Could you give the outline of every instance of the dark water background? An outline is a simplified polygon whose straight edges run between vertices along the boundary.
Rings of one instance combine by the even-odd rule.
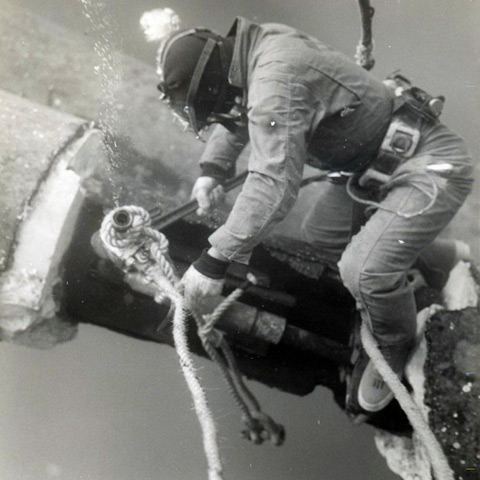
[[[181,480],[205,478],[205,464],[198,427],[187,388],[181,375],[173,349],[125,337],[91,326],[82,325],[76,340],[46,352],[3,345],[0,349],[0,425],[0,480],[82,479],[87,480]],[[293,479],[304,480],[384,480],[399,478],[390,472],[373,445],[373,429],[366,426],[354,427],[333,403],[327,390],[319,389],[304,399],[280,393],[256,384],[252,386],[267,411],[287,426],[287,443],[281,449],[270,445],[254,446],[239,438],[239,415],[211,365],[199,361],[201,375],[207,386],[209,398],[219,426],[227,480]],[[480,4],[478,0],[384,0],[375,2],[376,75],[382,77],[399,68],[422,86],[448,97],[444,120],[466,138],[475,154],[479,152],[478,38]],[[174,8],[187,26],[206,26],[225,33],[237,14],[262,22],[273,21],[287,23],[314,35],[352,55],[360,32],[356,2],[349,0],[312,1],[254,0],[177,0],[171,3],[148,1],[109,0],[104,2],[119,29],[112,34],[116,45],[129,55],[153,64],[155,46],[144,42],[137,20],[145,10],[168,6]],[[94,38],[99,34],[84,17],[80,0],[16,0],[17,4],[48,18],[56,23]]]

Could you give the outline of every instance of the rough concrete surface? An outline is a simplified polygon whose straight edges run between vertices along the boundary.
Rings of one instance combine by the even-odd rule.
[[[432,318],[426,331],[429,354],[425,365],[426,391],[425,403],[430,408],[429,421],[436,436],[445,452],[457,480],[473,480],[479,478],[480,466],[480,378],[478,370],[480,363],[480,330],[479,313],[477,307],[465,310],[439,313]]]
[[[89,152],[89,159],[102,160],[103,143],[98,141],[98,132],[83,120],[66,113],[35,103],[12,94],[0,91],[0,117],[2,121],[0,132],[0,142],[2,149],[0,156],[0,202],[3,212],[0,222],[2,235],[0,239],[1,255],[0,296],[0,339],[43,349],[73,338],[77,327],[58,317],[59,299],[55,292],[64,255],[70,245],[78,213],[83,201],[81,178],[82,168],[92,168],[83,157]]]
[[[454,480],[473,480],[478,478],[480,459],[480,385],[478,371],[480,363],[480,316],[478,306],[480,288],[475,267],[460,261],[453,270],[443,292],[443,306],[435,304],[421,311],[418,316],[418,333],[420,341],[413,353],[406,370],[406,376],[411,387],[414,401],[420,408],[448,461]],[[385,457],[390,468],[405,480],[430,480],[434,479],[428,452],[416,432],[411,437],[400,437],[379,431],[375,439],[378,449]]]
[[[8,257],[14,243],[17,227],[27,213],[31,199],[49,170],[57,152],[72,138],[84,122],[80,119],[66,113],[57,111],[4,92],[0,92],[0,206],[1,210],[0,221],[0,272],[6,269]]]

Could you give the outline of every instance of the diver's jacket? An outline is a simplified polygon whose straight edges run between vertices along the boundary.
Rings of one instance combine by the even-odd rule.
[[[229,73],[229,83],[243,90],[242,107],[246,113],[247,127],[230,132],[218,125],[212,133],[200,161],[204,175],[221,177],[231,174],[236,159],[248,142],[252,145],[248,166],[250,174],[227,222],[210,237],[210,242],[232,261],[248,262],[251,251],[289,211],[295,201],[305,164],[328,170],[356,171],[364,167],[377,153],[392,116],[394,95],[392,90],[341,53],[311,37],[290,27],[278,24],[255,24],[239,16],[235,22],[229,35],[235,35],[234,51]]]

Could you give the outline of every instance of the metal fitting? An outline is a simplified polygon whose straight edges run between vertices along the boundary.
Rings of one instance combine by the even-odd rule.
[[[123,209],[119,209],[113,216],[112,221],[112,225],[114,229],[118,231],[122,231],[122,232],[127,230],[131,227],[133,222],[133,218],[131,214],[127,210]]]

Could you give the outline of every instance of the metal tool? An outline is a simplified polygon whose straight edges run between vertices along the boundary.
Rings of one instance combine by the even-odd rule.
[[[198,203],[196,200],[192,200],[166,214],[162,214],[162,211],[157,207],[155,207],[149,211],[151,218],[151,226],[157,230],[161,230],[190,214],[195,212],[198,208]],[[223,187],[226,193],[241,185],[245,180],[249,171],[245,171],[223,185]]]

